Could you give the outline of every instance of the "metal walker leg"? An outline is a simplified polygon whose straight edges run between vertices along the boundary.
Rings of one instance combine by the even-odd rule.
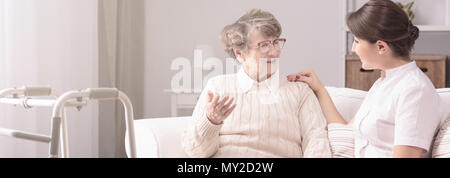
[[[126,124],[129,140],[130,153],[131,153],[130,157],[135,158],[136,156],[136,152],[134,126],[134,114],[132,104],[130,100],[127,95],[115,88],[90,88],[80,91],[70,91],[63,94],[59,97],[55,104],[53,109],[52,122],[52,130],[50,146],[49,155],[51,157],[57,157],[58,153],[58,149],[61,124],[65,119],[64,116],[64,105],[72,99],[86,98],[89,100],[111,100],[116,99],[121,101],[125,109]]]

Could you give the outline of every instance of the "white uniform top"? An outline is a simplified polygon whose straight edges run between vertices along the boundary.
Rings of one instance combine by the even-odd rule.
[[[444,112],[442,102],[433,85],[429,79],[417,66],[415,61],[402,66],[385,71],[385,76],[378,79],[371,88],[356,115],[353,127],[355,132],[355,157],[392,157],[395,144],[396,145],[413,146],[425,149],[428,153],[430,149],[433,137],[439,125],[443,120]],[[423,155],[425,157],[430,154],[427,153]]]

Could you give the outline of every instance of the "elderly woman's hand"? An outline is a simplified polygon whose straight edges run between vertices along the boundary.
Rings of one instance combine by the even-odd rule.
[[[208,96],[207,100],[208,100],[206,107],[206,115],[207,117],[213,124],[218,125],[222,124],[224,120],[228,117],[235,108],[236,104],[231,105],[234,99],[235,98],[227,96],[223,97],[219,102],[220,96],[218,95],[214,95],[213,93],[209,92],[208,91]]]
[[[291,82],[303,82],[307,83],[310,87],[316,94],[325,89],[325,88],[318,78],[314,71],[312,70],[308,70],[306,71],[291,75],[288,76],[288,80]]]

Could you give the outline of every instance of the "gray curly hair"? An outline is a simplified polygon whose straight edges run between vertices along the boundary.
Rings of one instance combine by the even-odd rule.
[[[252,29],[256,29],[263,33],[267,37],[278,37],[282,34],[282,29],[280,24],[276,18],[269,12],[258,9],[251,9],[238,19],[235,23],[225,26],[222,31],[220,37],[225,49],[225,52],[229,54],[231,57],[236,58],[235,54],[233,49],[238,49],[247,52],[248,48],[248,38],[250,33]]]

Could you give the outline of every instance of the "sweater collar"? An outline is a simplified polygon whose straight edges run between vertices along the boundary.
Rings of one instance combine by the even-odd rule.
[[[281,85],[282,84],[286,82],[279,73],[279,71],[275,72],[271,77],[263,81],[259,82],[258,82],[254,80],[250,77],[248,75],[244,70],[242,67],[237,74],[239,88],[241,92],[247,92],[255,88],[255,89],[263,87],[263,88],[267,87],[268,88],[270,92],[274,92],[278,90]]]

